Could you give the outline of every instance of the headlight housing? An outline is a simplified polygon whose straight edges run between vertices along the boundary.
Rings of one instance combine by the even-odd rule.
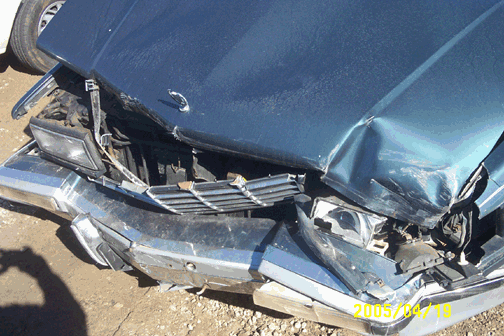
[[[56,123],[31,117],[30,122],[30,127],[33,135],[36,140],[39,147],[45,157],[62,165],[85,173],[94,177],[98,177],[105,172],[105,168],[97,149],[92,139],[92,135],[88,130],[80,128],[72,128],[61,126]]]
[[[361,208],[349,204],[335,197],[328,197],[326,198],[319,198],[315,199],[311,217],[314,219],[315,225],[329,231],[340,238],[350,243],[363,248],[374,250],[372,247],[374,235],[379,232],[388,218],[368,212]]]

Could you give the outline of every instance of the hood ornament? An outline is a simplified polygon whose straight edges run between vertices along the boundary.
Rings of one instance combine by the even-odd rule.
[[[172,98],[174,100],[180,105],[179,107],[179,111],[185,113],[189,112],[190,110],[187,99],[181,94],[171,90],[172,89],[168,89],[168,93]]]

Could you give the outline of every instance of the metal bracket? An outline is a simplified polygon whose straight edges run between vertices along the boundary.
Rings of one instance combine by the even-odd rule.
[[[89,79],[85,81],[85,89],[87,92],[91,91],[95,91],[99,90],[99,86],[97,85],[95,80],[91,79]]]
[[[101,122],[101,113],[100,100],[99,87],[95,80],[91,79],[85,81],[86,87],[86,91],[90,92],[92,110],[93,120],[93,130],[94,138],[96,142],[102,151],[118,170],[132,182],[137,185],[146,188],[150,187],[132,173],[110,154],[103,146],[102,141],[102,137],[100,134]],[[102,136],[107,136],[106,134]]]
[[[109,146],[110,144],[110,138],[112,135],[111,133],[108,133],[101,135],[100,140],[100,144],[103,146]]]

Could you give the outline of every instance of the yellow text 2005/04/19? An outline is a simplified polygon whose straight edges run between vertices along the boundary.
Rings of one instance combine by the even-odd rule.
[[[396,308],[392,310],[391,304],[377,304],[373,305],[367,304],[355,304],[354,307],[356,311],[353,316],[359,318],[366,317],[364,318],[375,317],[384,317],[388,318],[393,317],[394,319],[402,315],[406,318],[410,318],[413,314],[425,319],[432,307],[433,309],[432,313],[437,314],[437,317],[443,317],[447,318],[451,316],[451,308],[450,304],[442,304],[444,305],[437,304],[433,306],[431,302],[427,307],[424,312],[422,312],[419,304],[412,307],[409,303],[404,305],[402,303]]]

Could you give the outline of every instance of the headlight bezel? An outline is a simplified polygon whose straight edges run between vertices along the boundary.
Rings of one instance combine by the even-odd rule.
[[[310,218],[314,219],[314,224],[320,228],[324,232],[330,234],[356,246],[373,251],[373,241],[376,234],[379,233],[389,218],[368,211],[362,208],[348,203],[334,196],[328,197],[317,197],[314,201]],[[344,228],[335,216],[339,213],[349,214],[353,221],[357,222],[358,226],[351,227],[348,220]],[[330,224],[326,228],[322,223]]]
[[[58,125],[56,121],[50,121],[39,119],[32,117],[30,120],[30,128],[41,152],[41,156],[49,160],[71,169],[82,172],[85,174],[96,178],[102,175],[106,170],[99,153],[94,143],[92,135],[89,130],[82,128],[72,128]]]

